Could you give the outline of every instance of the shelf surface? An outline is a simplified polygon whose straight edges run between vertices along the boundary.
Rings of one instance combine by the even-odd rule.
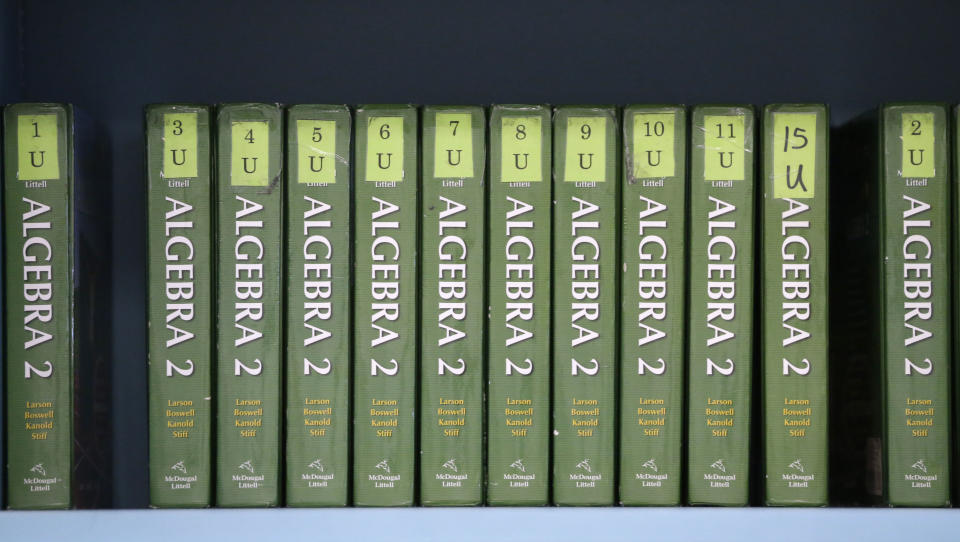
[[[666,508],[522,508],[282,509],[140,510],[31,512],[0,511],[0,538],[7,540],[56,540],[72,542],[122,540],[181,542],[229,539],[233,542],[313,539],[327,541],[404,540],[458,542],[507,542],[520,541],[581,542],[593,540],[608,542],[628,541],[737,542],[751,541],[802,542],[847,542],[851,540],[892,541],[916,540],[922,542],[955,541],[960,527],[960,509],[908,509]]]

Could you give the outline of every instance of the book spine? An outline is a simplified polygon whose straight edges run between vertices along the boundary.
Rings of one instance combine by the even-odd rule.
[[[6,362],[0,362],[0,510],[6,509],[7,505],[6,489],[7,485],[7,465],[5,453],[7,439],[6,408],[7,392],[5,382]],[[5,294],[6,280],[5,266],[0,265],[0,306],[5,307],[0,313],[0,347],[6,356],[5,344],[6,298]],[[0,187],[5,174],[5,167],[6,159],[4,150],[5,131],[3,127],[2,108],[0,108]],[[3,209],[5,202],[4,190],[0,188],[0,238],[4,235],[5,223],[3,219],[5,213]]]
[[[299,105],[287,109],[286,140],[287,201],[286,206],[286,347],[286,506],[344,506],[348,504],[350,413],[350,273],[351,181],[350,177],[351,115],[347,106]]]
[[[947,506],[950,502],[950,375],[949,262],[950,209],[948,116],[946,107],[937,105],[905,104],[884,106],[880,112],[881,152],[881,259],[883,294],[883,370],[885,495],[889,504],[897,506]]]
[[[217,276],[217,434],[216,503],[225,507],[274,506],[280,504],[281,348],[282,206],[282,120],[280,107],[274,104],[227,104],[219,107],[217,113]]]
[[[412,106],[364,106],[357,109],[355,117],[356,149],[355,207],[354,374],[354,504],[361,506],[408,506],[414,504],[418,311],[418,198],[419,182],[418,159],[418,110]]]
[[[685,340],[686,320],[686,164],[687,152],[686,109],[681,106],[630,106],[625,109],[623,120],[623,144],[624,169],[622,173],[621,238],[622,277],[620,292],[620,502],[625,505],[679,505],[681,501]]]
[[[951,144],[952,158],[951,163],[952,169],[951,202],[954,208],[951,210],[952,258],[951,278],[960,274],[960,218],[955,210],[960,210],[960,104],[952,109]],[[953,279],[952,284],[951,298],[953,305],[951,315],[953,319],[953,338],[951,351],[954,360],[960,360],[960,285]],[[960,415],[956,412],[960,404],[960,370],[952,368],[952,375],[953,393],[951,397],[953,404],[951,411],[954,435],[960,435]],[[955,495],[960,495],[960,471],[957,467],[960,463],[960,443],[954,438],[952,453],[952,477],[951,484]]]
[[[212,305],[212,202],[210,109],[206,106],[184,105],[155,105],[146,109],[147,207],[147,286],[150,476],[150,505],[156,507],[203,507],[211,505],[212,406],[211,402],[212,360],[214,335]]]
[[[763,440],[765,483],[764,499],[767,505],[826,506],[828,496],[828,313],[829,224],[828,135],[829,120],[826,105],[768,105],[763,112],[763,175],[761,264],[761,360],[763,368]]]
[[[22,314],[24,319],[6,331],[7,470],[9,507],[16,509],[48,509],[69,508],[72,504],[74,351],[72,337],[74,294],[73,113],[70,107],[57,104],[16,104],[4,108],[4,184],[6,247],[6,291],[19,294],[7,297],[7,315]]]
[[[0,362],[0,510],[6,509],[6,492],[7,466],[5,454],[5,444],[7,440],[6,409],[6,402],[7,394],[4,380],[6,363]],[[4,129],[0,127],[0,186],[4,177],[4,164],[6,163],[4,153]],[[5,286],[6,284],[4,266],[0,264],[0,306],[6,307]],[[0,315],[0,349],[5,345],[5,320],[6,310],[1,310]],[[2,237],[5,224],[3,220],[4,190],[0,188],[0,237]],[[0,126],[2,125],[2,111],[0,111]]]
[[[688,408],[688,500],[690,504],[747,505],[749,496],[753,319],[754,183],[754,112],[750,106],[700,106],[693,109],[690,148],[694,149],[691,162],[689,237],[689,275]]]
[[[480,505],[483,500],[483,412],[485,295],[484,250],[485,224],[485,114],[481,107],[424,107],[422,126],[422,161],[423,183],[421,195],[421,334],[420,465],[420,500],[423,505]]]
[[[551,227],[551,122],[549,106],[501,106],[492,107],[490,119],[490,185],[488,205],[488,352],[487,503],[493,505],[546,505],[549,498],[550,363]]]
[[[618,243],[620,134],[616,107],[559,107],[554,112],[553,199],[553,327],[552,331],[553,369],[553,495],[555,505],[613,505],[615,497],[615,408],[617,336]]]

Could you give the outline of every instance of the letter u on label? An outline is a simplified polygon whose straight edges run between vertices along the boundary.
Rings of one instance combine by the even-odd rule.
[[[174,165],[184,165],[185,161],[186,149],[176,149],[171,149],[172,156],[172,160]],[[180,151],[181,156],[178,161],[177,154],[178,150]]]
[[[592,159],[594,155],[593,153],[586,154],[584,153],[579,153],[579,164],[582,169],[590,169],[592,166]],[[584,161],[586,155],[588,164],[585,165]]]
[[[731,168],[733,164],[733,151],[727,152],[720,152],[720,166],[723,168]],[[724,159],[725,153],[729,158],[729,164]]]
[[[447,159],[449,165],[454,166],[461,164],[461,155],[462,149],[448,149],[447,154],[448,158]],[[456,151],[456,161],[454,161],[453,154]]]
[[[786,174],[787,184],[788,188],[793,189],[799,186],[805,193],[807,190],[802,178],[802,172],[803,164],[797,165],[796,175],[795,179],[791,180],[791,166],[787,164],[786,170]]]
[[[909,149],[910,160],[911,164],[917,166],[922,164],[923,160],[923,155],[924,149]],[[915,155],[915,151],[918,151],[918,155]]]
[[[43,166],[45,159],[45,151],[30,151],[29,153],[30,157],[30,161],[32,166],[38,168]],[[39,163],[37,162],[35,154],[39,154]]]
[[[514,153],[515,165],[516,169],[526,169],[528,164],[528,159],[529,153],[523,153],[522,155],[518,153]],[[521,165],[520,156],[523,156],[523,164]]]
[[[648,150],[647,153],[648,164],[653,167],[659,166],[661,162],[661,152],[663,151],[658,150],[656,151],[657,159],[655,163],[652,158],[653,154],[653,151]]]

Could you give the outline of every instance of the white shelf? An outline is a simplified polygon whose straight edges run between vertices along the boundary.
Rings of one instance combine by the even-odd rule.
[[[595,541],[610,542],[750,542],[850,542],[856,540],[910,542],[956,541],[960,536],[960,509],[901,509],[667,508],[444,508],[369,509],[347,508],[343,509],[251,509],[0,512],[0,540],[9,541],[105,542],[110,540],[148,542],[176,542],[228,540],[232,542],[267,542],[297,540],[368,542],[372,541],[515,542],[524,541],[577,542]]]

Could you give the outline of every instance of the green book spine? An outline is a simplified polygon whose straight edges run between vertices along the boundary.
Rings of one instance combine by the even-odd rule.
[[[690,504],[741,506],[748,504],[749,490],[753,334],[754,168],[755,116],[751,106],[699,106],[692,109],[689,241],[689,261],[688,404],[688,500]]]
[[[551,119],[549,107],[530,105],[499,105],[492,108],[490,119],[490,185],[488,205],[488,351],[487,502],[491,505],[547,505],[549,497],[550,366],[551,224]]]
[[[952,296],[953,308],[952,312],[954,339],[952,343],[952,352],[954,361],[960,359],[960,305],[960,285],[954,277],[960,276],[960,217],[958,213],[960,209],[960,104],[952,109],[952,132],[953,138],[951,143],[952,157],[952,193],[951,200],[953,207],[951,211],[952,243],[953,257],[951,262],[953,266],[951,275],[952,283]],[[956,413],[960,404],[960,370],[952,369],[953,381],[953,407],[952,411],[954,435],[960,435],[960,416]],[[952,468],[954,495],[960,495],[960,469]],[[955,438],[953,445],[952,466],[960,465],[960,444]]]
[[[414,504],[418,311],[418,173],[418,109],[409,105],[374,105],[358,107],[355,116],[356,150],[355,208],[354,375],[354,504],[361,506],[408,506]]]
[[[156,507],[205,507],[211,504],[212,405],[211,400],[213,340],[212,249],[211,116],[210,107],[197,105],[153,105],[146,108],[147,208],[147,295],[150,465],[150,505]]]
[[[282,218],[282,119],[280,107],[275,104],[227,104],[219,107],[217,113],[217,225],[218,229],[217,354],[217,464],[216,504],[225,507],[275,506],[280,504],[281,366],[281,338]]]
[[[344,506],[348,504],[350,413],[350,273],[351,181],[350,176],[351,114],[346,106],[324,105],[298,105],[287,109],[286,136],[287,203],[286,207],[286,390],[286,506]]]
[[[880,219],[883,316],[882,369],[883,378],[885,495],[889,504],[896,506],[947,506],[950,502],[950,382],[949,251],[950,197],[949,174],[949,118],[946,106],[928,104],[896,104],[883,107],[880,112],[881,163],[880,176]]]
[[[420,469],[420,500],[423,505],[478,505],[483,503],[483,435],[484,335],[485,313],[484,309],[485,161],[486,118],[482,107],[432,106],[423,109],[422,209],[421,328]]]
[[[5,407],[6,387],[4,383],[5,369],[5,364],[0,360],[0,510],[5,509],[6,505],[5,493],[6,489],[6,461],[4,444],[7,440]],[[0,350],[5,343],[4,338],[6,332],[5,323],[5,310],[0,310]],[[3,180],[3,166],[5,162],[3,148],[4,130],[0,127],[0,180]],[[5,282],[3,265],[0,265],[0,306],[5,307],[5,297],[4,293]],[[0,224],[2,224],[3,210],[3,190],[0,188]],[[2,112],[0,112],[0,123],[2,123]]]
[[[74,202],[73,107],[57,104],[14,104],[6,107],[4,113],[4,184],[6,247],[6,291],[18,293],[6,297],[9,327],[6,333],[7,505],[15,509],[50,509],[69,508],[72,504],[73,430],[73,388],[75,363],[72,324],[74,305]]]
[[[637,106],[624,109],[623,132],[624,169],[622,173],[621,240],[622,275],[620,294],[620,501],[625,505],[679,505],[681,501],[685,340],[686,320],[686,199],[687,115],[684,106]]]
[[[615,461],[618,249],[620,134],[617,108],[609,107],[565,106],[554,110],[553,153],[553,324],[552,335],[553,381],[553,497],[556,505],[613,505],[615,498]]]
[[[828,501],[828,287],[829,245],[828,112],[826,106],[817,104],[790,105],[778,104],[765,107],[763,115],[763,191],[760,228],[762,239],[760,276],[761,292],[761,358],[763,374],[763,440],[765,483],[764,499],[767,505],[825,506]]]

